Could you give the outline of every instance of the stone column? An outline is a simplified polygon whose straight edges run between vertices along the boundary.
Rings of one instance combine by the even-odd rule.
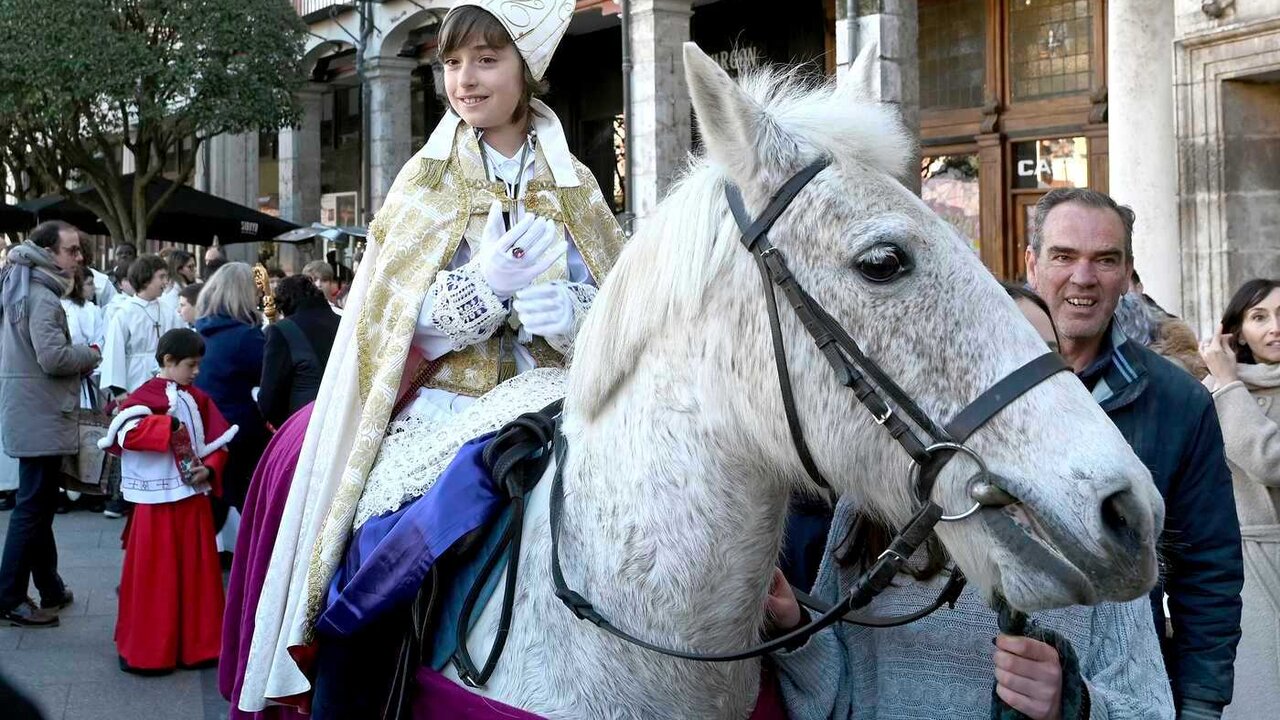
[[[403,165],[413,155],[411,125],[411,74],[418,64],[414,58],[378,57],[369,59],[365,73],[369,84],[370,110],[369,124],[370,134],[368,145],[370,156],[370,206],[365,214],[370,218],[380,209],[396,176]]]
[[[1178,198],[1178,173],[1175,134],[1173,58],[1174,22],[1173,5],[1166,0],[1129,0],[1107,3],[1108,40],[1107,45],[1109,170],[1109,192],[1117,201],[1133,208],[1136,215],[1133,243],[1135,266],[1149,295],[1172,312],[1182,311],[1181,267]]]
[[[918,20],[916,0],[837,0],[836,41],[837,80],[841,83],[848,81],[850,70],[861,49],[871,42],[878,41],[879,51],[871,87],[865,89],[872,99],[898,106],[911,136],[919,138],[919,82],[917,46]],[[911,171],[900,180],[916,193],[920,192],[920,172]],[[913,170],[919,167],[918,148],[911,166]]]
[[[308,87],[299,93],[302,114],[300,127],[282,129],[279,133],[279,157],[280,211],[283,218],[302,225],[318,221],[320,216],[321,172],[321,145],[320,126],[322,118],[323,86],[316,84]]]
[[[256,209],[258,205],[258,136],[255,131],[238,135],[219,135],[209,140],[209,187],[203,189],[209,193],[244,206]]]
[[[691,146],[691,106],[684,80],[682,44],[690,39],[691,0],[634,0],[631,4],[632,96],[632,127],[627,128],[627,150],[633,158],[631,182],[636,216],[641,219],[652,211],[682,164]]]

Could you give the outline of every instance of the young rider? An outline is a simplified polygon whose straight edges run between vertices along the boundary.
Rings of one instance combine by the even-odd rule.
[[[450,108],[423,148],[404,166],[370,229],[369,244],[349,295],[343,320],[292,477],[255,479],[262,494],[282,485],[274,511],[281,520],[270,561],[243,559],[260,572],[246,579],[245,601],[259,607],[228,608],[228,617],[255,617],[256,627],[238,642],[224,638],[224,666],[243,669],[234,694],[241,710],[261,710],[267,698],[305,697],[311,685],[294,660],[311,641],[315,621],[346,544],[375,463],[396,462],[386,445],[389,426],[440,427],[507,378],[534,368],[561,365],[600,282],[613,264],[624,238],[593,176],[569,151],[561,124],[550,108],[534,97],[574,10],[574,0],[555,0],[532,12],[528,3],[505,0],[463,0],[447,15],[438,38]],[[413,496],[399,488],[380,488],[379,496]],[[417,456],[429,455],[430,447],[414,446]]]

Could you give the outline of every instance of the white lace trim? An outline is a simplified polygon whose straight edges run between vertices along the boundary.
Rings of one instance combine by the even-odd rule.
[[[501,301],[484,280],[478,268],[469,264],[455,270],[439,272],[431,291],[436,294],[431,316],[434,326],[451,340],[454,352],[489,339],[507,316],[507,310]]]
[[[372,517],[396,510],[424,494],[453,459],[463,444],[480,435],[497,430],[523,413],[539,410],[565,394],[567,372],[557,368],[538,368],[521,374],[499,385],[444,423],[435,420],[436,413],[411,414],[395,421],[389,426],[357,507],[353,528],[357,529]]]
[[[586,283],[558,282],[554,283],[567,289],[573,306],[574,321],[569,333],[565,335],[548,336],[544,339],[550,346],[565,357],[566,364],[571,360],[572,350],[576,337],[584,322],[596,295],[597,290],[595,286]]]

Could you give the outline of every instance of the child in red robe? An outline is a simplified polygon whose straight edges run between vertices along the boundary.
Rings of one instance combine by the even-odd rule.
[[[122,405],[100,445],[121,456],[121,490],[125,499],[136,504],[124,534],[125,554],[115,635],[121,670],[141,674],[163,674],[178,668],[209,666],[219,657],[224,596],[209,493],[216,491],[227,454],[225,446],[236,434],[209,397],[193,386],[204,352],[204,342],[196,332],[184,328],[167,331],[159,340],[156,353],[160,374],[137,388]]]

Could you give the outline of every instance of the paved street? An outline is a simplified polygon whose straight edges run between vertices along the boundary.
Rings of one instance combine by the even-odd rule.
[[[122,557],[118,539],[124,520],[113,520],[79,510],[55,518],[60,573],[75,594],[76,602],[61,613],[61,627],[45,629],[0,628],[0,671],[41,706],[48,720],[223,720],[227,706],[216,691],[216,670],[180,671],[168,676],[152,678],[137,677],[120,672],[112,638],[117,609],[115,588],[118,584]],[[0,513],[0,538],[7,529],[9,512]]]

